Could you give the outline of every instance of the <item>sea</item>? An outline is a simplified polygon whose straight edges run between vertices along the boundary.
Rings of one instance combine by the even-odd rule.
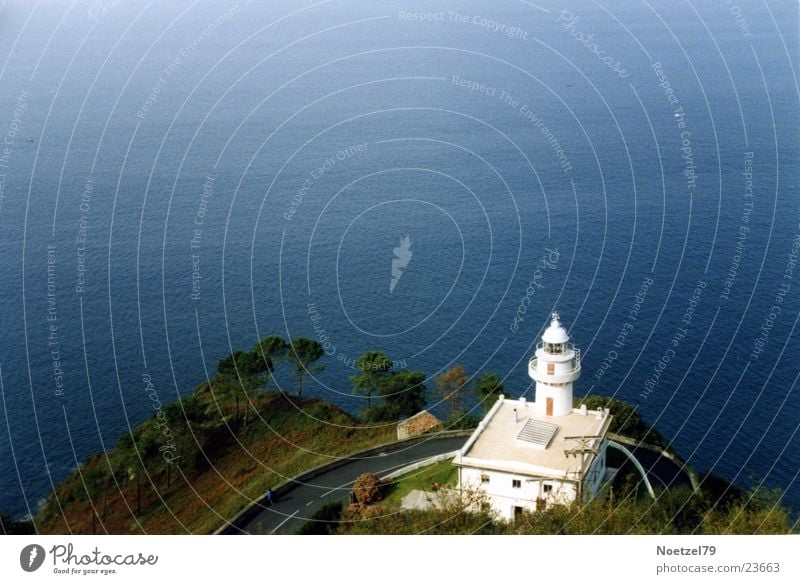
[[[74,2],[8,0],[0,5],[0,475],[0,511],[16,518],[32,515],[54,487],[92,453],[109,448],[162,405],[190,393],[213,374],[220,358],[270,335],[315,338],[324,345],[323,370],[307,375],[303,391],[357,414],[367,399],[351,392],[356,358],[368,351],[386,351],[396,368],[426,372],[431,411],[445,416],[447,408],[433,390],[435,376],[461,363],[473,381],[488,370],[499,373],[507,395],[535,397],[526,366],[553,311],[558,311],[583,359],[575,395],[604,394],[630,402],[697,471],[715,473],[742,487],[780,488],[786,505],[800,510],[800,333],[800,111],[798,2],[688,1],[344,1],[78,0]],[[289,369],[280,367],[270,385],[294,392]],[[465,404],[479,415],[482,406],[468,393]]]

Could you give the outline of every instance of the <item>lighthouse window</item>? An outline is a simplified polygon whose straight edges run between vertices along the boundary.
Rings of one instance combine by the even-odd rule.
[[[521,480],[517,479],[513,479],[512,482],[512,488],[521,488]]]
[[[563,344],[559,343],[544,343],[544,348],[545,352],[552,354],[559,354],[563,353]]]
[[[554,363],[548,363],[547,366],[547,374],[549,375],[553,375],[554,373]]]

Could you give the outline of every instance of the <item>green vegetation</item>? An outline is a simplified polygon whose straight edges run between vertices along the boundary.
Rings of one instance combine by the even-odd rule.
[[[155,415],[121,438],[111,450],[92,455],[52,493],[32,523],[16,522],[0,515],[0,528],[6,533],[77,533],[210,533],[267,490],[312,467],[353,452],[395,440],[395,424],[370,425],[321,400],[301,398],[304,376],[321,368],[322,349],[316,341],[302,338],[288,342],[274,335],[261,340],[250,351],[237,351],[220,361],[214,379],[199,386],[193,394],[159,407]],[[399,511],[400,502],[411,490],[440,491],[456,484],[458,471],[448,460],[417,470],[388,485],[369,475],[359,477],[349,508],[334,502],[321,509],[299,533],[439,534],[638,533],[786,533],[793,530],[790,514],[780,504],[780,493],[762,490],[743,492],[712,474],[703,478],[699,492],[682,487],[659,493],[656,502],[641,495],[637,478],[619,474],[606,497],[585,505],[557,506],[525,515],[512,525],[496,519],[476,493],[460,493],[460,497],[439,497],[437,508],[426,511]],[[386,353],[370,351],[357,360],[360,373],[351,377],[354,392],[368,396],[365,420],[389,422],[412,415],[426,406],[425,372],[394,369]],[[609,407],[614,415],[610,431],[665,448],[667,443],[630,405],[603,395],[576,400],[591,409]],[[463,408],[464,394],[472,388],[464,368],[458,364],[435,379],[438,396],[449,405],[448,428],[472,427],[478,420]],[[498,375],[488,372],[477,380],[473,389],[486,411],[504,390]],[[282,363],[292,368],[298,396],[266,390],[270,377]],[[145,390],[155,392],[148,377]],[[371,404],[376,395],[382,403]]]
[[[450,408],[450,412],[449,419],[456,419],[463,410],[463,403],[468,384],[468,377],[463,366],[459,364],[455,364],[450,370],[444,372],[437,377],[435,382],[439,395],[443,401],[449,404]]]
[[[710,496],[707,492],[694,493],[688,487],[662,492],[656,500],[632,497],[622,493],[616,498],[597,500],[585,505],[554,505],[545,510],[525,514],[513,524],[501,521],[492,515],[481,496],[474,493],[467,493],[462,500],[447,501],[445,497],[440,498],[441,506],[423,511],[415,510],[393,513],[382,512],[369,515],[369,521],[342,521],[332,534],[521,534],[525,535],[552,534],[783,534],[792,532],[792,522],[786,510],[778,505],[777,493],[771,492],[754,492],[721,500]]]
[[[394,483],[387,497],[378,505],[345,514],[333,533],[346,534],[547,534],[782,534],[796,532],[790,512],[781,505],[780,492],[763,489],[744,491],[713,475],[705,476],[698,492],[686,486],[659,491],[654,501],[640,486],[639,473],[619,473],[605,496],[587,504],[553,505],[544,510],[525,514],[513,524],[500,520],[492,514],[484,496],[477,492],[460,493],[458,497],[439,497],[435,509],[396,511],[403,497],[416,488],[430,492],[432,483],[455,484],[457,471],[449,460],[413,472]],[[591,409],[608,406],[615,416],[610,430],[653,445],[665,447],[667,442],[645,423],[629,404],[603,396],[593,396],[579,401]]]
[[[467,493],[463,499],[435,494],[436,507],[426,510],[414,510],[398,511],[383,504],[359,508],[352,505],[345,512],[334,534],[353,535],[404,534],[412,535],[423,534],[439,534],[443,535],[484,534],[502,533],[506,526],[501,522],[496,522],[490,513],[480,503],[479,497]]]
[[[764,534],[789,533],[791,529],[791,522],[785,509],[779,506],[775,493],[757,492],[720,498],[703,489],[695,494],[688,486],[660,492],[656,501],[643,497],[637,498],[623,491],[606,501],[595,501],[587,505],[567,507],[556,506],[541,513],[530,514],[517,526],[513,527],[513,533],[632,534]]]
[[[383,516],[400,510],[402,499],[413,490],[421,490],[434,494],[435,491],[456,486],[458,476],[457,469],[450,460],[445,460],[408,473],[391,481],[381,481],[375,474],[367,473],[359,476],[354,483],[350,497],[351,505],[345,509],[341,502],[327,504],[313,515],[296,533],[300,534],[336,534],[344,523]]]
[[[316,341],[303,337],[291,341],[287,355],[293,366],[293,371],[298,397],[302,395],[302,391],[303,381],[306,374],[320,371],[325,367],[322,365],[312,365],[324,355],[323,347]]]
[[[352,394],[362,394],[367,396],[367,402],[366,415],[370,416],[372,396],[377,394],[380,390],[382,385],[388,380],[392,367],[392,362],[384,352],[368,352],[358,358],[355,363],[360,372],[359,374],[353,375],[349,378],[353,383]]]
[[[483,406],[484,413],[488,412],[497,400],[504,390],[504,386],[499,376],[493,372],[487,372],[482,375],[476,383],[475,390],[478,400]]]
[[[370,351],[359,359],[360,374],[353,377],[354,390],[365,393],[370,400],[362,421],[329,403],[301,397],[305,375],[321,369],[322,347],[313,339],[301,338],[288,341],[272,335],[257,342],[250,350],[238,350],[220,360],[214,379],[199,386],[193,394],[159,407],[154,416],[120,438],[113,449],[92,455],[51,493],[32,525],[41,533],[209,533],[271,487],[310,468],[349,453],[392,441],[396,439],[396,426],[390,422],[413,415],[425,407],[427,390],[423,371],[394,370],[386,353]],[[297,397],[266,389],[272,376],[282,366],[289,367],[294,377]],[[2,518],[4,531],[27,528]],[[157,399],[157,392],[148,377],[144,388]],[[469,415],[458,419],[463,425],[476,423]],[[372,405],[371,397],[381,397],[381,404]],[[384,422],[377,427],[367,421]]]
[[[579,405],[584,403],[588,409],[593,410],[599,408],[609,408],[613,416],[609,431],[646,443],[666,449],[668,445],[666,440],[653,428],[642,420],[641,416],[629,403],[606,396],[598,395],[593,395],[573,400]]]
[[[368,410],[367,414],[370,421],[380,422],[396,420],[409,417],[425,409],[427,389],[424,382],[426,376],[424,372],[403,370],[394,372],[383,380],[379,387],[379,394],[383,399],[383,403]]]
[[[449,430],[469,429],[476,427],[480,420],[464,408],[464,397],[470,391],[471,385],[468,380],[468,376],[462,365],[456,364],[451,369],[440,374],[435,380],[437,395],[442,401],[448,404],[450,411],[444,423],[445,428]],[[495,373],[487,373],[486,375],[497,377]],[[483,390],[487,389],[485,384]]]
[[[264,391],[265,379],[281,362],[296,366],[281,350],[290,345],[275,336],[260,342],[249,352],[239,351],[220,361],[217,375],[208,383],[201,384],[192,394],[160,408],[153,417],[121,437],[113,449],[92,455],[56,488],[33,521],[38,533],[211,533],[222,524],[222,517],[230,517],[272,487],[315,466],[353,452],[396,440],[396,428],[392,423],[374,427],[361,422],[339,408],[321,400],[289,396],[275,391]],[[315,351],[302,349],[304,367],[307,371]]]
[[[231,381],[235,380],[247,386],[254,387],[262,386],[265,390],[268,385],[269,376],[273,373],[276,365],[287,358],[288,343],[280,337],[271,336],[258,341],[252,349],[248,351],[237,350],[230,355],[220,360],[217,368],[218,376]]]
[[[389,489],[388,494],[384,500],[384,505],[391,508],[399,508],[404,497],[414,490],[420,490],[430,492],[434,491],[433,485],[437,485],[439,488],[454,487],[458,480],[458,471],[451,460],[445,460],[434,464],[423,467],[393,480]]]
[[[329,535],[335,533],[338,528],[342,515],[344,507],[342,502],[327,502],[317,511],[295,532],[300,535]]]
[[[251,353],[266,366],[261,369],[267,373],[266,379],[268,380],[268,375],[273,373],[276,365],[284,360],[288,358],[289,345],[285,340],[277,336],[269,336],[257,342]],[[264,387],[266,389],[269,383],[265,382]]]
[[[425,408],[427,389],[424,383],[427,375],[421,371],[393,370],[393,363],[385,352],[366,352],[355,361],[359,373],[348,377],[353,384],[352,393],[367,396],[367,405],[362,411],[362,417],[366,420],[374,422],[394,421],[412,416]],[[373,406],[372,399],[375,395],[382,398],[382,403]]]

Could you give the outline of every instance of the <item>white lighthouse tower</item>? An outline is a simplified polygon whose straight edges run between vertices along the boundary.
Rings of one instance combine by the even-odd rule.
[[[535,401],[531,404],[524,398],[510,399],[500,396],[453,460],[459,474],[459,485],[484,493],[494,511],[507,521],[515,521],[525,513],[545,509],[550,505],[589,501],[598,495],[613,474],[608,473],[606,450],[609,442],[608,435],[612,417],[608,408],[591,410],[584,406],[572,408],[573,384],[580,376],[581,368],[579,350],[569,343],[569,337],[556,312],[552,318],[529,364],[529,375],[536,383]]]
[[[551,323],[544,333],[533,358],[529,362],[529,375],[536,383],[535,410],[539,415],[559,417],[569,415],[573,407],[573,382],[579,378],[581,372],[580,351],[569,342],[569,336],[561,323],[557,312],[553,312]]]

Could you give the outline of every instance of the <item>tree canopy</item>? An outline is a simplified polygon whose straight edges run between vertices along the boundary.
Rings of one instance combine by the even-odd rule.
[[[283,338],[274,335],[263,338],[256,343],[251,352],[258,364],[259,370],[265,374],[265,389],[268,384],[269,377],[274,371],[275,367],[278,363],[287,359],[289,349],[289,345]]]
[[[368,412],[371,408],[371,400],[372,396],[378,393],[382,384],[390,374],[393,364],[385,352],[376,351],[365,353],[356,360],[355,364],[361,373],[348,377],[353,383],[353,394],[362,394],[367,396],[367,406]]]
[[[322,345],[315,340],[304,337],[299,337],[290,341],[288,353],[288,358],[293,366],[293,372],[295,379],[295,384],[298,396],[302,396],[302,390],[304,378],[306,374],[320,371],[325,367],[322,365],[312,365],[324,355],[324,351]]]
[[[373,408],[368,414],[371,421],[391,421],[412,416],[425,408],[427,388],[424,383],[426,377],[423,371],[414,371],[402,370],[393,372],[381,381],[379,393],[383,399],[383,403]]]
[[[495,372],[487,371],[478,380],[475,387],[475,391],[478,399],[481,403],[486,413],[495,403],[499,396],[503,394],[504,386],[499,376]]]
[[[252,381],[258,374],[262,372],[262,365],[252,352],[238,350],[220,360],[218,364],[217,371],[219,375],[225,376],[233,378],[237,378],[243,382],[248,381]]]
[[[436,378],[435,383],[442,399],[450,405],[450,416],[454,417],[463,410],[464,392],[468,382],[468,376],[463,366],[457,363],[449,370],[441,374]]]

